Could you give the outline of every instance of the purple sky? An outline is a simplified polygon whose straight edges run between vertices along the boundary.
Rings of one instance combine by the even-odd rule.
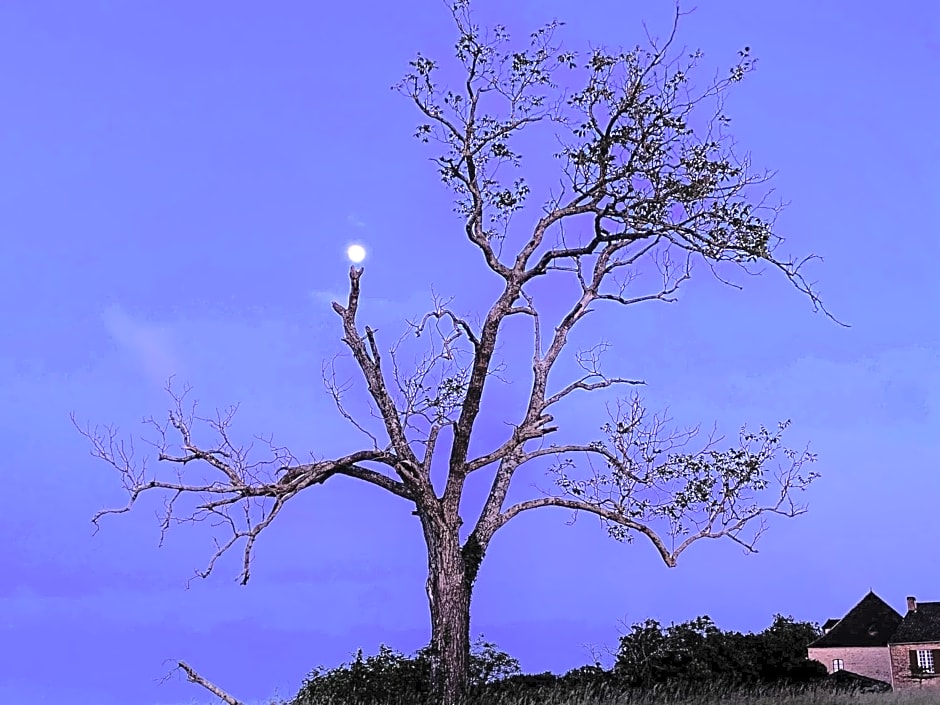
[[[361,646],[370,655],[383,642],[408,654],[429,640],[425,555],[418,522],[404,501],[349,479],[334,479],[294,499],[258,543],[251,583],[237,586],[240,553],[231,553],[208,580],[186,581],[214,551],[210,526],[175,527],[159,549],[156,494],[127,515],[106,518],[93,538],[92,514],[125,501],[116,472],[95,459],[68,419],[113,424],[139,439],[145,415],[163,419],[170,402],[161,385],[171,373],[190,383],[204,413],[239,402],[238,437],[270,433],[299,457],[350,452],[363,438],[337,414],[320,381],[320,363],[342,349],[339,321],[327,303],[347,291],[347,243],[356,239],[368,246],[360,317],[388,347],[430,302],[431,286],[463,312],[484,312],[496,289],[463,231],[426,150],[411,137],[418,116],[409,101],[390,90],[417,51],[446,61],[454,38],[450,16],[440,2],[278,4],[98,2],[4,3],[0,11],[0,235],[0,438],[6,507],[0,519],[0,702],[168,705],[213,700],[178,676],[157,684],[179,658],[246,701],[293,695],[311,667],[336,666]],[[495,536],[475,588],[472,629],[519,659],[525,672],[564,671],[591,661],[586,645],[615,648],[622,627],[652,617],[666,624],[708,613],[723,630],[759,631],[779,612],[814,622],[841,615],[871,588],[901,611],[905,595],[940,600],[935,520],[940,493],[940,238],[940,151],[936,130],[940,8],[927,0],[883,4],[827,2],[765,4],[730,0],[705,4],[682,22],[678,43],[706,52],[698,83],[726,70],[745,43],[759,59],[758,70],[730,94],[733,135],[759,168],[777,169],[776,194],[791,204],[777,221],[786,251],[824,256],[809,273],[845,330],[821,315],[779,275],[746,278],[744,292],[722,286],[699,264],[677,303],[608,310],[584,322],[584,342],[601,333],[616,346],[607,369],[648,381],[642,397],[653,411],[667,406],[676,425],[716,425],[733,442],[740,427],[794,420],[785,443],[819,453],[808,515],[772,521],[754,556],[729,541],[698,543],[668,570],[647,541],[617,544],[586,514],[569,527],[567,510],[527,511]],[[621,0],[480,2],[478,21],[505,23],[518,38],[555,16],[565,21],[566,48],[642,42],[641,18],[660,36],[668,27],[670,4],[643,3],[644,16]],[[494,387],[480,440],[499,441],[522,403],[525,382]],[[601,400],[581,395],[557,416],[572,440],[594,439],[606,418]],[[552,480],[535,464],[520,471],[509,500],[533,497]],[[487,472],[468,483],[464,516],[475,519],[491,478]],[[520,325],[508,327],[503,358],[529,353],[529,332]],[[366,394],[358,380],[350,402]]]

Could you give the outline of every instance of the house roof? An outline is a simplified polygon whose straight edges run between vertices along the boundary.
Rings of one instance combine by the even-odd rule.
[[[870,692],[887,692],[891,691],[892,687],[890,683],[867,676],[842,669],[834,672],[826,676],[829,682],[848,690],[854,690],[861,693]]]
[[[838,618],[829,618],[824,624],[822,628],[825,630],[829,630],[836,624],[840,621]]]
[[[940,641],[940,602],[917,603],[917,609],[908,611],[888,643],[894,644]]]
[[[812,648],[845,647],[887,646],[903,619],[901,615],[871,590],[841,619],[837,621],[830,631],[817,639],[808,646]]]

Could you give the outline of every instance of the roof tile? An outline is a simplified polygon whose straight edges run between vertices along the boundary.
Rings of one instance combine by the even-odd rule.
[[[810,644],[810,648],[843,647],[887,646],[903,619],[901,615],[872,591],[871,591],[825,634]]]
[[[893,644],[925,642],[935,642],[940,641],[940,602],[925,602],[917,604],[917,609],[907,613],[893,635],[889,642]]]

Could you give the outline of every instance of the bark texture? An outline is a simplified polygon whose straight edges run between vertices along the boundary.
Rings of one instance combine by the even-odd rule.
[[[470,606],[472,583],[468,576],[463,554],[459,542],[459,519],[451,526],[441,525],[422,519],[428,551],[428,578],[426,587],[432,626],[431,644],[432,684],[437,701],[444,705],[457,705],[467,693],[470,649]]]

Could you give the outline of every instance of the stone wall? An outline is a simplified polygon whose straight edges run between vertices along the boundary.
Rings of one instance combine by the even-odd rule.
[[[930,642],[922,644],[903,644],[890,646],[890,658],[893,675],[892,685],[894,690],[925,689],[940,690],[940,646],[940,642]],[[930,678],[918,679],[911,676],[910,661],[910,650],[934,650],[934,676]]]
[[[888,647],[831,647],[827,648],[808,648],[808,659],[819,661],[825,665],[829,673],[833,673],[833,659],[843,659],[842,669],[848,671],[886,682],[891,684],[892,670],[892,664]],[[905,650],[905,660],[907,655]]]

